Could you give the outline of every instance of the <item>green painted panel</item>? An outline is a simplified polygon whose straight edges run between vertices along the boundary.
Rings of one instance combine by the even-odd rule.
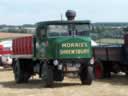
[[[50,38],[45,41],[41,41],[43,42],[39,45],[38,53],[38,57],[42,58],[61,59],[66,59],[81,58],[91,58],[92,54],[91,43],[91,39],[88,37],[83,37],[77,36],[79,37],[64,37]]]

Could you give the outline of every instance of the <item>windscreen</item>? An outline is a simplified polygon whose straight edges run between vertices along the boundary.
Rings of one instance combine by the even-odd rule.
[[[90,31],[90,28],[88,24],[69,24],[67,25],[48,25],[47,29],[47,33],[49,37],[60,36],[73,36],[75,35],[78,36],[76,35],[81,36],[88,36]]]

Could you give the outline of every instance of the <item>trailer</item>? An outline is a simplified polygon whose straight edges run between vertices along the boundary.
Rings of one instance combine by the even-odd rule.
[[[90,21],[75,21],[73,20],[76,14],[74,11],[70,10],[69,9],[66,13],[67,18],[68,16],[68,21],[62,21],[64,20],[58,21],[49,21],[41,22],[37,23],[36,34],[31,36],[17,38],[13,40],[13,70],[16,83],[23,83],[28,81],[30,77],[36,74],[38,74],[42,81],[44,86],[52,86],[55,80],[56,81],[63,81],[64,77],[64,74],[69,72],[76,71],[79,75],[81,82],[81,84],[85,85],[89,85],[92,84],[93,79],[94,75],[94,67],[93,69],[94,60],[92,52],[91,39],[89,35],[89,32],[91,32],[92,28]],[[69,66],[75,67],[75,71],[73,67],[72,69],[74,70],[67,70],[68,66]]]
[[[124,73],[128,74],[128,34],[125,34],[124,37],[124,44],[116,45],[105,45],[97,46],[93,47],[93,54],[95,58],[95,72],[96,78],[111,77],[111,72],[115,73],[122,72],[126,72]]]

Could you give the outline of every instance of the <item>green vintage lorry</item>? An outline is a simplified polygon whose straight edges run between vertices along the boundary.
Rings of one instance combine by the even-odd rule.
[[[22,83],[27,82],[32,75],[39,74],[39,76],[42,80],[42,81],[45,86],[49,86],[53,85],[54,81],[61,81],[64,79],[64,75],[65,71],[66,73],[74,71],[71,67],[76,67],[75,72],[77,69],[82,84],[86,85],[90,85],[92,83],[94,75],[94,67],[93,69],[94,59],[92,54],[91,39],[89,33],[91,32],[92,26],[90,22],[88,21],[79,21],[73,20],[76,14],[73,10],[69,10],[65,13],[68,18],[67,22],[63,20],[57,21],[49,21],[41,22],[37,23],[36,34],[31,36],[17,38],[13,40],[13,67],[14,75],[16,83]],[[69,65],[71,69],[68,69]]]

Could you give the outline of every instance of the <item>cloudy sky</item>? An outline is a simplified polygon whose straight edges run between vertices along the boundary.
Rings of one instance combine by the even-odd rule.
[[[63,19],[65,19],[65,11],[68,9],[76,10],[77,14],[77,18],[75,19],[82,20],[86,20],[87,19],[92,21],[93,22],[128,22],[128,0],[0,0],[0,24],[9,24],[13,25],[28,24],[33,24],[39,21],[55,20],[60,19],[60,14],[63,14]]]

